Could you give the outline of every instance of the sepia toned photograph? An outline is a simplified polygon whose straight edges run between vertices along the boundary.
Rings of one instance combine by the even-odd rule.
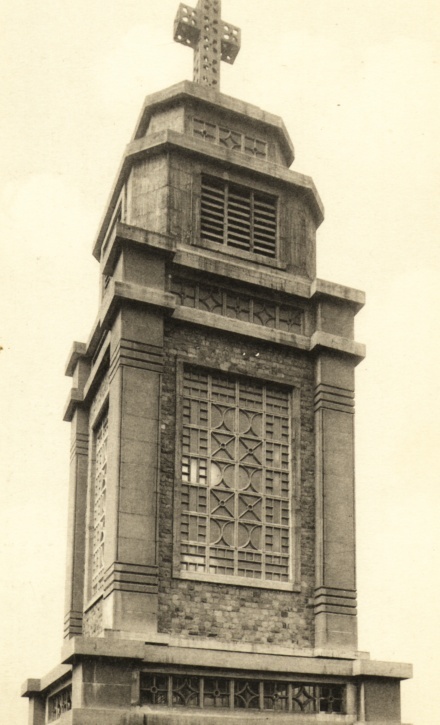
[[[196,0],[192,6],[173,0],[78,0],[74,2],[2,0],[2,37],[0,211],[2,228],[0,378],[2,408],[0,720],[11,725],[259,725],[435,725],[440,634],[437,619],[440,534],[439,383],[440,348],[436,333],[440,296],[439,11],[432,0],[414,3],[371,0]]]

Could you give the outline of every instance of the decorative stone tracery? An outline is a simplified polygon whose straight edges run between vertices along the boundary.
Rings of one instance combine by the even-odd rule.
[[[60,718],[64,713],[69,712],[72,708],[72,687],[70,683],[69,685],[60,690],[54,694],[49,696],[47,703],[47,718],[48,722],[52,722]]]
[[[309,714],[323,713],[330,714],[341,714],[345,713],[345,686],[338,684],[309,682],[265,680],[246,678],[192,676],[172,674],[159,674],[143,672],[141,676],[140,686],[141,694],[140,705],[149,705],[192,708],[222,708],[248,710],[259,710]]]
[[[92,547],[92,573],[91,594],[94,596],[103,589],[104,569],[105,527],[105,510],[107,479],[107,450],[108,428],[108,414],[106,413],[101,420],[95,432],[95,462],[94,477],[93,500],[93,524]]]
[[[203,119],[194,117],[193,120],[193,134],[197,137],[209,142],[222,146],[229,149],[239,151],[253,157],[267,159],[268,147],[266,142],[253,136],[216,124],[211,123]]]
[[[290,579],[290,419],[288,390],[257,382],[232,378],[199,370],[186,370],[184,374],[183,403],[181,552],[182,571],[286,582]]]
[[[171,291],[178,296],[180,304],[189,307],[270,328],[298,334],[303,334],[303,311],[299,308],[252,297],[241,292],[237,292],[213,286],[174,277],[171,284]]]

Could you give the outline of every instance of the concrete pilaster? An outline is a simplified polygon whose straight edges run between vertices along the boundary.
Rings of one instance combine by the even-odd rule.
[[[68,525],[67,560],[64,633],[66,639],[82,633],[82,622],[84,587],[86,524],[86,511],[89,437],[88,432],[88,415],[81,407],[77,407],[73,416],[71,427],[71,452],[69,494]]]
[[[110,357],[109,383],[110,387],[109,401],[108,466],[103,623],[104,628],[147,635],[157,631],[157,498],[159,423],[159,400],[162,364],[163,324],[161,313],[124,303],[113,324]]]
[[[316,547],[317,553],[315,603],[315,647],[320,648],[357,648],[355,552],[354,484],[354,367],[350,359],[322,352],[316,364],[315,410],[316,464]]]
[[[45,698],[38,696],[34,696],[29,698],[28,725],[44,725],[46,721],[45,712]]]

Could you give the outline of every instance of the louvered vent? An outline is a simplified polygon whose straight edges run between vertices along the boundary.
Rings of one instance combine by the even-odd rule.
[[[201,240],[225,245],[229,247],[252,252],[272,258],[276,256],[276,199],[268,195],[210,177],[202,177],[201,204]]]

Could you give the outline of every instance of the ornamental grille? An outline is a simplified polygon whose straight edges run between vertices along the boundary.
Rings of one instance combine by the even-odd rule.
[[[72,706],[72,686],[69,685],[49,697],[47,701],[47,716],[48,722],[54,721],[61,717],[62,714],[71,710]]]
[[[140,687],[140,704],[173,707],[198,708],[218,708],[259,710],[311,714],[322,713],[333,714],[337,713],[342,714],[345,710],[345,686],[338,684],[330,684],[290,681],[259,680],[248,678],[206,677],[169,674],[156,674],[143,672],[141,676]]]
[[[99,424],[95,432],[95,468],[93,502],[93,525],[92,548],[92,595],[98,593],[103,588],[104,560],[105,532],[105,507],[107,476],[107,451],[108,429],[108,414],[106,413]]]
[[[220,287],[201,283],[181,278],[173,278],[171,282],[171,290],[179,299],[180,304],[193,308],[272,329],[277,329],[302,335],[303,329],[303,310],[289,305],[285,305],[263,299],[255,298],[248,294],[224,289]]]
[[[272,258],[276,256],[276,234],[277,230],[276,215],[276,199],[268,195],[218,179],[204,176],[202,180],[201,197],[201,240],[225,245],[232,248],[255,253]]]
[[[289,581],[290,524],[290,420],[288,391],[274,386],[195,370],[186,370],[184,374],[183,394],[182,489],[181,512],[181,566],[184,571],[225,576],[235,576],[284,582]]]

